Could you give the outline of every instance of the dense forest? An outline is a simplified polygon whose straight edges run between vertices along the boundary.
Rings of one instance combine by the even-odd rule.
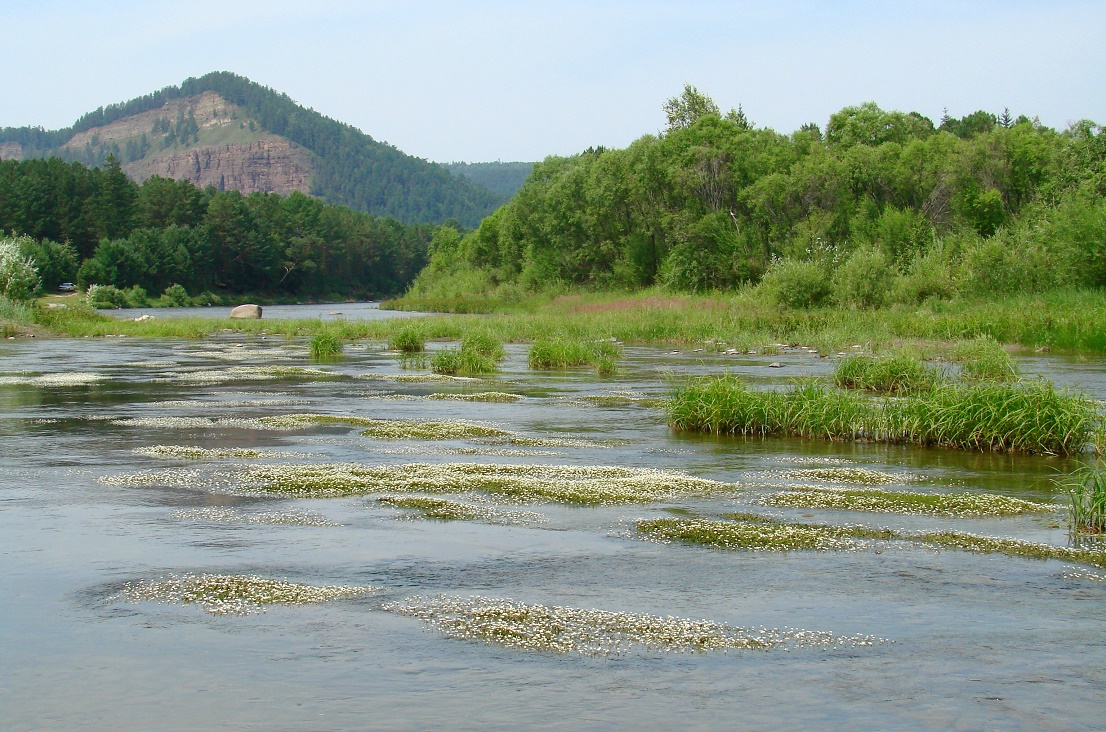
[[[115,150],[106,145],[73,151],[61,148],[72,136],[140,113],[159,109],[168,101],[213,92],[245,110],[264,130],[281,136],[306,148],[312,154],[315,171],[310,193],[327,201],[407,223],[457,221],[471,228],[507,198],[465,177],[452,175],[445,167],[409,155],[354,128],[296,104],[290,97],[229,72],[214,72],[130,101],[101,108],[82,116],[71,128],[53,131],[29,127],[0,129],[0,143],[11,142],[23,146],[23,157],[57,157],[98,167],[108,155],[130,160],[138,150]],[[196,133],[185,120],[167,120],[165,133],[184,140]]]
[[[591,149],[573,157],[551,157],[539,164],[518,194],[467,236],[444,232],[435,237],[430,264],[410,291],[411,298],[508,297],[557,287],[638,288],[659,285],[682,291],[725,290],[757,282],[784,304],[808,305],[835,299],[843,304],[874,305],[896,298],[904,302],[961,294],[986,295],[1069,286],[1106,286],[1106,136],[1102,127],[1085,120],[1059,132],[1023,116],[978,112],[959,119],[946,116],[936,124],[920,114],[883,110],[871,103],[840,110],[822,127],[812,123],[789,135],[754,126],[740,109],[723,114],[709,97],[690,86],[664,106],[669,121],[663,134],[644,136],[623,150]]]
[[[20,237],[24,252],[37,265],[44,290],[52,291],[63,281],[133,288],[157,297],[170,288],[177,304],[184,304],[186,295],[261,293],[294,298],[373,297],[402,291],[425,263],[432,225],[408,225],[326,203],[298,192],[285,196],[255,193],[245,197],[235,191],[200,190],[188,182],[152,177],[140,186],[129,180],[113,157],[98,169],[53,158],[0,162],[0,230]]]

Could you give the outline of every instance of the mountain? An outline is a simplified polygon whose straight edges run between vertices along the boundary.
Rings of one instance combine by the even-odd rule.
[[[333,203],[406,222],[443,222],[452,218],[470,228],[505,201],[507,196],[492,191],[473,176],[453,175],[446,167],[409,155],[354,128],[296,104],[290,97],[229,72],[214,72],[129,101],[97,109],[81,117],[71,127],[53,131],[30,127],[0,129],[0,159],[23,159],[54,156],[98,167],[113,154],[130,177],[139,182],[156,175],[243,193],[301,191]]]

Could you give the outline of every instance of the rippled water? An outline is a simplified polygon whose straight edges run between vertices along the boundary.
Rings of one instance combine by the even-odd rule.
[[[996,493],[1060,504],[1049,479],[1071,464],[1052,459],[822,442],[722,439],[672,434],[651,399],[665,396],[680,375],[728,369],[768,386],[798,375],[828,374],[833,363],[798,352],[763,358],[629,348],[620,376],[602,380],[591,372],[537,373],[525,369],[525,347],[511,345],[502,375],[484,381],[401,382],[397,358],[377,345],[349,348],[344,361],[320,365],[307,361],[305,343],[230,335],[189,342],[108,338],[0,343],[0,470],[0,707],[6,728],[237,729],[619,728],[1099,729],[1106,672],[1106,572],[1053,562],[935,550],[903,542],[874,542],[856,551],[815,553],[728,552],[642,541],[633,534],[634,521],[686,509],[706,516],[753,510],[810,522],[855,523],[909,530],[941,528],[1065,544],[1062,513],[974,520],[756,507],[764,494],[801,481],[801,468],[866,468],[899,477],[897,489]],[[536,501],[519,506],[483,493],[444,497],[526,517],[524,521],[427,521],[367,496],[307,500],[242,494],[204,481],[209,472],[247,464],[360,463],[392,465],[449,462],[656,468],[738,485],[734,490],[655,503],[584,508]],[[638,650],[610,657],[558,654],[447,637],[415,617],[385,611],[397,602],[441,595],[709,621],[729,626],[803,629],[892,640],[866,647],[745,650],[696,654]],[[200,606],[133,601],[122,590],[171,576],[250,575],[313,585],[383,588],[323,604],[269,606],[265,613],[215,616]],[[468,441],[383,440],[362,436],[356,426],[321,424],[290,430],[260,429],[260,419],[304,412],[392,419],[474,420],[570,446],[529,448]],[[1103,362],[1033,356],[1022,367],[1106,399]],[[196,470],[197,479],[166,484],[104,484],[124,474],[165,469]],[[494,391],[522,395],[516,403],[472,402],[424,397]],[[192,457],[167,456],[158,446],[199,447]],[[271,366],[324,370],[276,375]]]

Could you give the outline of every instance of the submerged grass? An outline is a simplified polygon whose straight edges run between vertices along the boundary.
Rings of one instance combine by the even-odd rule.
[[[385,496],[376,499],[379,504],[395,508],[417,510],[422,518],[441,521],[472,521],[476,520],[502,524],[539,523],[545,521],[545,517],[539,513],[522,511],[504,511],[487,506],[477,506],[443,499],[419,496]]]
[[[208,506],[190,509],[180,509],[173,512],[172,516],[175,520],[220,523],[329,527],[339,526],[319,514],[310,510],[288,511],[246,512],[227,507]]]
[[[548,501],[578,505],[615,505],[651,502],[692,495],[732,494],[737,489],[734,485],[703,479],[672,471],[615,467],[457,463],[439,464],[374,465],[354,464],[248,465],[226,481],[240,490],[303,497],[334,497],[396,492],[410,492],[436,494],[479,492],[522,501]],[[149,483],[172,481],[172,476],[134,474],[134,480]],[[114,476],[114,484],[127,484],[128,476]]]
[[[636,531],[654,540],[699,544],[721,549],[738,549],[750,551],[847,551],[861,547],[860,539],[892,539],[889,530],[876,530],[854,526],[836,527],[781,523],[746,514],[733,514],[734,520],[722,521],[697,518],[666,518],[638,521]]]
[[[246,615],[261,612],[269,605],[299,605],[320,603],[333,600],[358,596],[379,590],[375,587],[315,586],[265,578],[252,575],[205,574],[170,575],[165,579],[127,583],[120,594],[122,600],[133,603],[148,602],[183,604],[196,604],[212,614],[227,615]]]
[[[1052,513],[1055,506],[1000,495],[967,493],[935,494],[887,491],[874,489],[852,490],[806,487],[800,487],[762,497],[758,503],[766,506],[796,508],[812,508],[944,517],[969,518],[1012,516],[1034,513]]]
[[[1012,451],[1051,454],[1078,454],[1092,439],[1100,423],[1094,404],[1081,395],[1058,390],[1049,382],[1018,384],[942,385],[930,391],[901,398],[876,400],[811,381],[798,382],[785,391],[752,391],[742,380],[730,375],[694,378],[678,389],[668,408],[669,425],[675,430],[762,436],[778,435],[837,440],[856,440],[973,450]]]
[[[1055,559],[1106,568],[1106,550],[1056,546],[1005,538],[988,537],[954,531],[945,531],[914,533],[854,526],[830,526],[782,522],[757,516],[750,519],[747,514],[733,514],[731,522],[694,518],[670,518],[639,521],[636,526],[639,533],[653,540],[678,542],[728,550],[763,551],[830,551],[853,550],[861,547],[859,540],[907,541],[977,553],[996,553],[1012,557],[1038,559]]]
[[[382,606],[385,611],[420,618],[449,638],[481,641],[516,650],[579,654],[590,656],[619,656],[634,652],[694,653],[734,650],[761,650],[810,648],[833,649],[873,646],[885,640],[867,635],[839,636],[829,632],[792,629],[743,628],[710,621],[523,603],[509,599],[467,598],[442,596],[435,598],[415,597]]]

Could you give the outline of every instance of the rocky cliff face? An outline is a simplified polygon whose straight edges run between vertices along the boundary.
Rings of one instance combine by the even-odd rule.
[[[295,191],[307,192],[313,171],[309,152],[280,137],[273,137],[257,141],[213,147],[201,146],[148,158],[127,164],[123,168],[131,177],[140,182],[154,175],[189,181],[201,188],[212,186],[220,190],[238,190],[246,194],[257,191],[285,194]]]
[[[139,183],[154,175],[189,181],[200,187],[213,186],[221,190],[238,190],[245,194],[256,192],[288,194],[292,191],[308,192],[313,172],[311,153],[281,136],[266,132],[240,108],[228,102],[215,92],[206,92],[197,96],[167,102],[163,107],[129,117],[76,134],[62,148],[74,153],[84,150],[102,150],[114,146],[121,149],[143,143],[141,158],[126,160],[122,169]],[[170,126],[179,126],[185,119],[196,121],[195,135],[186,141],[165,134]],[[11,150],[10,157],[22,154],[22,150]],[[8,151],[0,149],[0,156],[8,158]]]
[[[21,160],[24,154],[22,146],[19,143],[13,142],[0,143],[0,160]]]

